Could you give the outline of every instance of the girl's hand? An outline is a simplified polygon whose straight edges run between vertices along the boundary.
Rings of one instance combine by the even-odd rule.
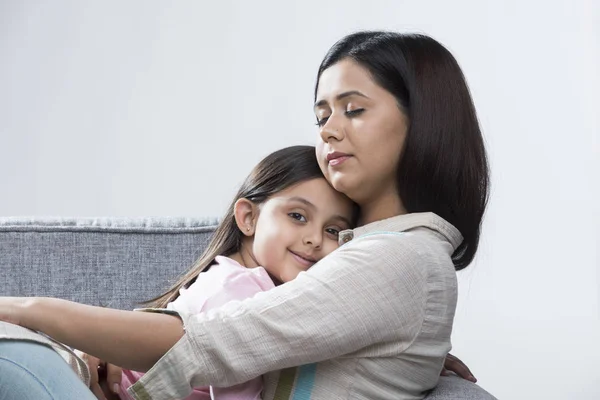
[[[120,399],[118,394],[121,380],[122,368],[105,362],[95,357],[82,352],[78,350],[75,350],[76,354],[80,357],[87,363],[90,373],[90,389],[98,400],[111,400]]]
[[[23,325],[23,320],[25,309],[25,305],[28,298],[16,297],[0,297],[0,321],[7,322],[16,325]]]
[[[443,370],[442,368],[441,375],[444,376],[448,376],[453,373],[464,379],[468,380],[476,384],[477,380],[473,375],[468,367],[459,359],[451,354],[448,354],[445,360]]]

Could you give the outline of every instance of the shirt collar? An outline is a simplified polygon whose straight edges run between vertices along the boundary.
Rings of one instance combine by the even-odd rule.
[[[339,241],[340,245],[348,242],[354,238],[370,233],[380,231],[384,231],[401,232],[421,227],[428,228],[443,235],[453,247],[454,251],[462,243],[463,237],[459,231],[452,225],[436,214],[431,212],[413,213],[401,215],[389,218],[358,227],[352,230],[347,230],[340,232]]]

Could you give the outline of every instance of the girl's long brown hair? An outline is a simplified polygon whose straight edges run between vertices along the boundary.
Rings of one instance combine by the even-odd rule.
[[[314,146],[292,146],[272,153],[259,162],[244,181],[217,228],[206,249],[187,272],[172,286],[165,293],[146,302],[144,304],[150,307],[164,308],[170,302],[177,298],[181,288],[186,288],[194,282],[200,273],[204,271],[213,263],[216,256],[229,256],[239,251],[241,246],[243,235],[236,224],[234,216],[234,206],[238,199],[245,198],[258,205],[264,202],[273,195],[301,182],[324,177],[318,165]]]

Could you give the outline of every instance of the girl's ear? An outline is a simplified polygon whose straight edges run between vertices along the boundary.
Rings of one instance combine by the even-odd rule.
[[[237,200],[234,206],[234,215],[236,223],[241,232],[246,236],[252,237],[254,234],[256,222],[258,215],[258,208],[252,201],[242,198]]]

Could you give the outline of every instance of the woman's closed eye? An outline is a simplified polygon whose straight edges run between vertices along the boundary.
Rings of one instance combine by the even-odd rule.
[[[320,127],[324,126],[329,118],[330,117],[325,117],[321,119],[317,119],[317,121],[316,125]]]
[[[345,115],[348,117],[354,117],[359,115],[365,111],[366,110],[362,108],[358,108],[360,109],[349,110],[345,112]]]
[[[292,212],[287,215],[291,217],[291,218],[300,222],[307,222],[307,219],[301,214],[297,212]]]
[[[345,111],[344,115],[349,118],[355,117],[361,114],[366,110],[362,108],[361,109],[357,109]],[[324,126],[327,122],[329,118],[329,115],[328,117],[324,117],[320,119],[318,119],[316,125],[320,127]]]

